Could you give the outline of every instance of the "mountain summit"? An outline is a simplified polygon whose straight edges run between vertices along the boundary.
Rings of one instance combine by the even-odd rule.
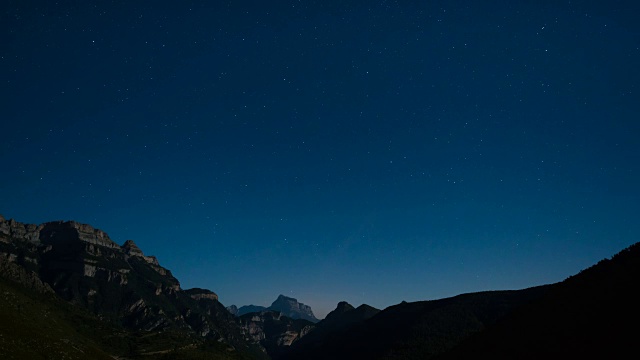
[[[280,295],[271,305],[268,309],[278,311],[282,313],[286,316],[290,317],[294,319],[303,319],[308,320],[315,323],[319,321],[314,315],[312,310],[310,306],[298,302],[297,299],[284,296],[285,295]]]
[[[285,296],[281,294],[269,307],[254,305],[245,305],[238,308],[234,305],[229,306],[227,310],[237,317],[250,313],[268,311],[275,311],[279,312],[283,315],[293,319],[304,319],[316,323],[320,320],[315,317],[310,306],[298,302],[297,299]]]

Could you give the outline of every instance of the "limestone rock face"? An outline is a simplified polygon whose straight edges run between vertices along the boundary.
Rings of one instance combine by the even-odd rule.
[[[137,246],[133,240],[128,240],[123,244],[122,249],[124,253],[130,256],[135,256],[141,258],[148,263],[157,266],[153,268],[164,276],[167,273],[163,271],[163,268],[159,268],[159,262],[155,256],[145,256],[141,249]]]
[[[135,256],[143,257],[144,255],[141,249],[137,246],[133,240],[126,240],[122,247],[122,248],[126,255]]]
[[[4,219],[4,217],[1,217],[0,224],[0,241],[4,241],[1,239],[12,238],[22,241],[33,243],[39,243],[39,236],[42,225],[38,226],[31,224],[24,224],[16,221],[12,219],[8,220]]]
[[[232,338],[242,339],[240,330],[233,318],[218,301],[217,293],[204,289],[182,290],[177,279],[152,256],[146,256],[133,240],[127,240],[122,247],[112,241],[106,233],[89,225],[71,221],[55,221],[37,225],[25,224],[0,216],[0,276],[38,290],[53,292],[65,300],[99,314],[121,319],[124,324],[135,329],[158,330],[165,328],[193,329],[204,338],[220,337],[223,332],[220,326],[237,332]],[[198,301],[196,308],[191,308],[194,299]],[[185,309],[182,313],[175,309]]]
[[[276,340],[276,344],[279,346],[290,346],[299,336],[299,332],[291,331],[285,331],[284,333],[280,334]]]
[[[41,280],[36,273],[27,270],[15,263],[5,258],[0,257],[0,272],[4,278],[20,284],[32,290],[34,290],[40,293],[54,293],[53,289],[46,283]]]
[[[305,336],[311,332],[311,331],[315,329],[315,325],[307,325],[300,330],[300,335],[299,337],[301,338]]]
[[[115,249],[119,249],[121,247],[111,240],[107,234],[103,230],[96,229],[91,226],[87,224],[81,224],[74,221],[69,221],[71,222],[63,223],[75,228],[78,233],[78,239],[89,243],[106,247]]]
[[[290,346],[308,333],[314,328],[314,324],[307,320],[295,319],[284,316],[280,311],[266,310],[259,312],[246,314],[239,317],[240,324],[244,335],[247,340],[262,346],[265,352],[275,358]]]
[[[204,299],[215,301],[218,301],[218,295],[210,290],[198,288],[195,288],[191,289],[185,290],[185,293],[189,295],[192,298],[198,301]]]
[[[74,221],[57,221],[44,223],[39,225],[27,224],[22,224],[12,219],[7,222],[6,219],[0,227],[0,233],[5,233],[8,226],[12,238],[19,240],[27,241],[36,244],[52,244],[56,242],[78,241],[101,246],[113,249],[120,249],[120,246],[111,240],[107,234],[103,231],[86,224],[82,224]]]

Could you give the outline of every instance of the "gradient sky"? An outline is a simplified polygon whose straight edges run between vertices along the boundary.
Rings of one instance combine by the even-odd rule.
[[[269,304],[281,293],[310,305],[321,318],[341,300],[383,308],[401,301],[427,300],[480,290],[521,288],[559,281],[640,240],[640,41],[639,4],[635,1],[63,1],[8,1],[0,4],[0,130],[0,214],[27,223],[72,219],[105,230],[118,244],[133,238],[146,254],[153,255],[181,281],[183,288],[204,287],[217,292],[223,305]]]

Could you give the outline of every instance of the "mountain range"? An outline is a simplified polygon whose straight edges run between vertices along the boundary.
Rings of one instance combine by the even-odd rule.
[[[634,328],[640,319],[639,296],[635,290],[640,279],[640,243],[559,283],[519,290],[470,293],[444,299],[397,304],[382,310],[364,304],[357,307],[343,301],[321,321],[316,319],[311,308],[282,294],[269,306],[223,307],[214,291],[204,289],[182,289],[178,280],[152,256],[146,255],[131,239],[118,246],[104,231],[72,221],[56,221],[37,225],[20,223],[0,216],[0,359],[64,358],[69,359],[354,359],[431,359],[490,358],[621,357],[635,348]]]
[[[310,306],[298,302],[296,298],[287,297],[283,295],[279,295],[277,299],[268,307],[259,306],[257,305],[248,305],[238,308],[234,305],[227,307],[227,310],[234,315],[241,316],[249,313],[267,311],[274,311],[282,313],[284,315],[293,319],[303,319],[315,323],[319,321],[314,315]]]

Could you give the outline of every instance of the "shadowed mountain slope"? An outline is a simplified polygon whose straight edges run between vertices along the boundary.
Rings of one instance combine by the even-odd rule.
[[[326,332],[313,341],[314,331],[293,346],[281,359],[347,359],[428,358],[450,349],[471,334],[482,330],[516,308],[538,298],[549,289],[545,286],[516,291],[496,291],[466,294],[446,299],[399,304],[388,308],[369,318],[365,316],[359,321],[327,324]],[[362,306],[341,315],[346,317],[362,308]],[[361,313],[374,313],[371,309],[364,308]]]
[[[636,351],[637,339],[637,327],[640,322],[640,293],[637,288],[640,283],[640,243],[636,243],[609,259],[603,260],[597,264],[562,282],[554,285],[550,291],[537,301],[521,308],[487,330],[472,337],[441,359],[481,358],[504,359],[581,358],[625,358]]]
[[[301,358],[311,356],[310,353],[322,352],[326,345],[338,340],[338,336],[344,331],[353,326],[361,323],[377,314],[381,311],[365,304],[355,308],[350,304],[343,301],[321,321],[317,323],[315,328],[293,345],[288,351],[281,354],[281,358]]]

